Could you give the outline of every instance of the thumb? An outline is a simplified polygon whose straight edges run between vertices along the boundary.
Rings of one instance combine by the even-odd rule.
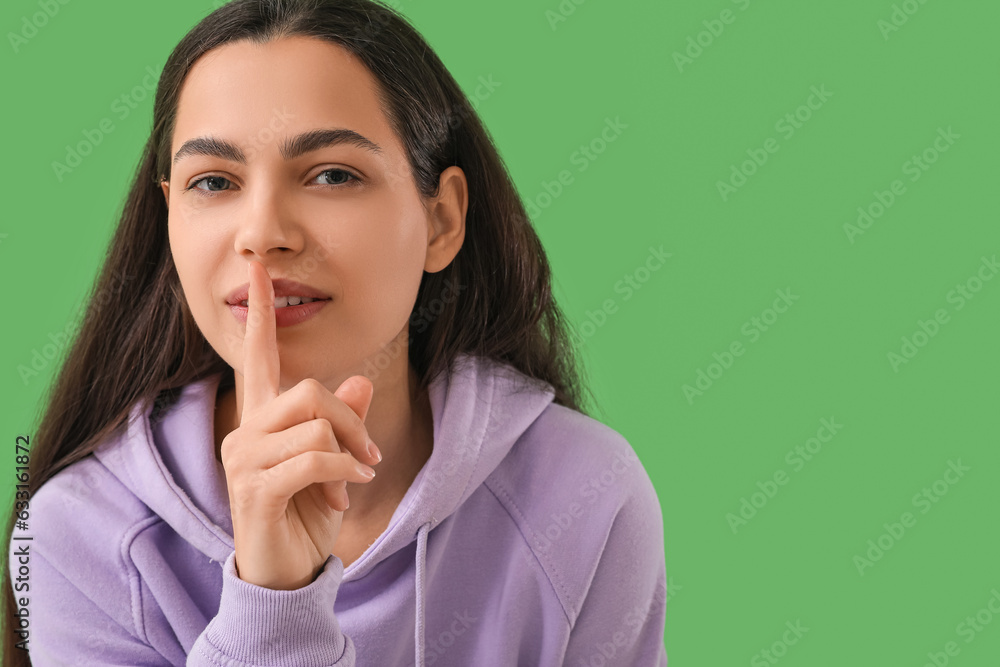
[[[366,418],[373,396],[374,387],[370,379],[362,375],[355,375],[344,381],[333,394],[350,407],[359,417],[363,422]]]

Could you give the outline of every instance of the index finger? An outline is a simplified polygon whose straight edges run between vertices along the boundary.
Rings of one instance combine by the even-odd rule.
[[[280,378],[280,363],[277,345],[273,285],[265,267],[257,261],[250,261],[248,265],[249,279],[248,312],[243,348],[243,407],[241,417],[241,424],[254,415],[256,411],[278,395]]]

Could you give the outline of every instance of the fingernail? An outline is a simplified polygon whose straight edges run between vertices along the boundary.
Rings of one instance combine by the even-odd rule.
[[[367,443],[367,447],[368,451],[370,457],[375,457],[379,462],[383,459],[380,451],[373,441],[369,438]]]
[[[345,508],[346,510],[349,506],[349,496],[345,487],[343,491],[343,495]]]
[[[361,464],[360,463],[357,465],[357,469],[361,474],[370,479],[375,476],[375,471],[367,465]]]

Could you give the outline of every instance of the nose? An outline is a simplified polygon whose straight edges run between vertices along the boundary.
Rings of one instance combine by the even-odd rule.
[[[291,198],[283,195],[279,189],[267,183],[256,186],[243,200],[246,205],[237,213],[241,217],[237,221],[234,242],[234,249],[237,254],[248,259],[253,258],[263,259],[270,254],[287,255],[301,253],[305,241],[301,226],[297,221],[296,212],[289,203]]]

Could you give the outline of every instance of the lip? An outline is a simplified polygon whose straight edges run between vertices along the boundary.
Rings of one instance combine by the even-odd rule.
[[[298,296],[310,298],[330,300],[330,296],[310,286],[282,278],[272,280],[273,289],[275,298],[286,296]],[[249,288],[249,283],[247,282],[230,292],[226,299],[228,305],[240,305],[242,301],[248,300]]]
[[[316,301],[306,304],[302,304],[275,309],[275,323],[277,327],[286,327],[298,324],[312,317],[328,304],[330,299]],[[239,322],[246,324],[248,316],[248,307],[237,304],[229,304],[228,307]]]
[[[293,281],[279,278],[272,280],[275,298],[286,296],[299,296],[319,300],[309,303],[275,309],[275,322],[277,327],[286,327],[298,324],[312,317],[330,302],[331,298],[326,294],[312,287]],[[245,325],[248,315],[248,306],[241,305],[242,300],[248,300],[249,283],[245,283],[232,291],[226,299],[226,303],[236,319]]]

